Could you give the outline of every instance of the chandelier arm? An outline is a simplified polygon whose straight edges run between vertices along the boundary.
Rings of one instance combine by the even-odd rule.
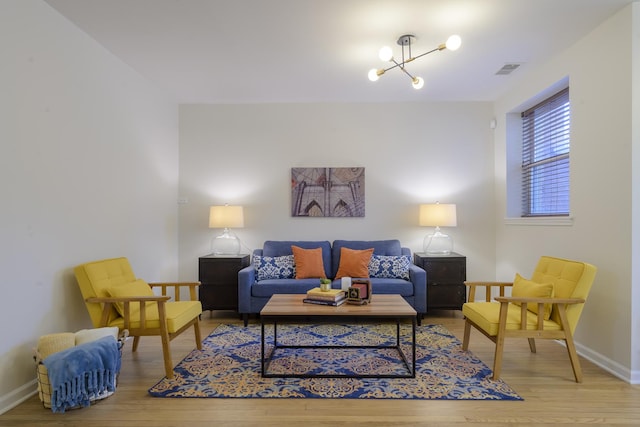
[[[407,62],[411,61],[429,54],[434,52],[442,50],[440,47],[438,47],[431,50],[416,56],[417,57],[410,58]]]
[[[390,60],[396,64],[388,68],[384,69],[384,72],[386,72],[390,70],[399,67],[403,68],[401,67],[405,64],[403,63],[405,62],[399,63],[393,58]]]
[[[406,67],[400,67],[400,71],[401,70],[406,74],[413,80],[416,78],[410,74],[405,68]]]
[[[386,72],[392,69],[399,67],[403,70],[404,70],[404,65],[407,63],[436,51],[443,50],[439,47],[438,47],[419,55],[415,57],[412,57],[403,62],[399,63],[393,57],[391,60],[394,64],[394,65],[383,70]]]

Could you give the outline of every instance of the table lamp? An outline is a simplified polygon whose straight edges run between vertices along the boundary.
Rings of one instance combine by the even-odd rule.
[[[420,205],[419,226],[428,226],[435,227],[434,234],[429,234],[425,237],[423,246],[424,252],[430,255],[447,255],[451,253],[453,249],[453,242],[450,236],[441,232],[440,227],[453,227],[457,226],[456,204],[441,204],[437,202],[434,204],[426,204]]]
[[[213,238],[211,244],[211,250],[214,255],[239,255],[241,246],[240,241],[235,234],[230,231],[230,228],[244,228],[243,206],[230,206],[226,204],[223,206],[211,206],[209,217],[209,228],[223,228],[223,233]]]

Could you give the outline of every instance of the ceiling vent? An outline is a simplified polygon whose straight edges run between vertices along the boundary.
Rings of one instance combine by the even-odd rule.
[[[507,63],[500,69],[494,74],[499,75],[508,75],[510,74],[518,68],[519,68],[521,64],[519,63]]]

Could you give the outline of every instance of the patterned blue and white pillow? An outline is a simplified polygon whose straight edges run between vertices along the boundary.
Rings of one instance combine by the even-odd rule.
[[[368,267],[370,277],[375,278],[396,278],[409,280],[409,270],[411,263],[410,257],[406,255],[396,256],[389,256],[377,255],[373,254],[371,258]]]
[[[280,256],[276,257],[270,257],[258,255],[254,255],[254,264],[256,271],[257,281],[272,279],[284,279],[295,278],[295,268],[293,255]]]

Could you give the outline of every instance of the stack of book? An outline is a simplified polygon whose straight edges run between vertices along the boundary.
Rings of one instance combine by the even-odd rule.
[[[303,300],[304,303],[319,304],[321,305],[338,306],[346,302],[346,293],[340,289],[332,289],[328,291],[322,291],[318,286],[308,291],[305,298]]]

